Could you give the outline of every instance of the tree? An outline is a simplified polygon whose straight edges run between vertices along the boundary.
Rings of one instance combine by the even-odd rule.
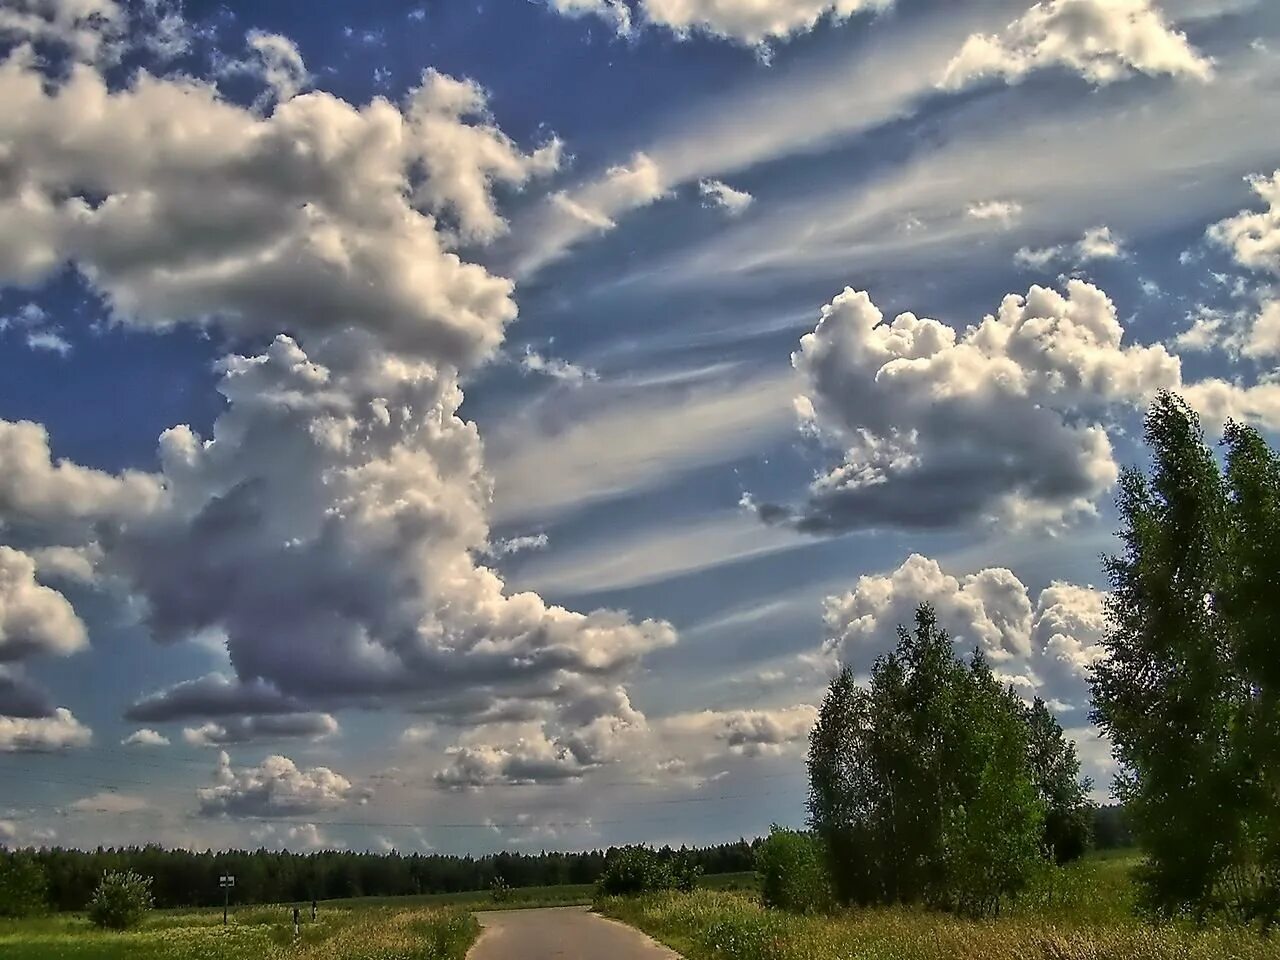
[[[105,872],[89,902],[87,911],[89,919],[95,926],[116,930],[130,929],[139,925],[153,905],[151,890],[152,879],[129,870]]]
[[[1105,656],[1093,676],[1094,720],[1110,738],[1123,771],[1117,788],[1135,837],[1148,857],[1139,877],[1145,906],[1162,915],[1226,912],[1271,925],[1280,909],[1280,673],[1274,645],[1280,615],[1280,463],[1255,430],[1231,423],[1224,434],[1226,474],[1205,442],[1196,415],[1178,397],[1164,392],[1153,402],[1145,427],[1152,458],[1150,478],[1134,468],[1122,473],[1118,503],[1124,552],[1106,561],[1111,586]]]
[[[761,877],[761,894],[763,903],[767,906],[799,913],[822,911],[829,905],[831,897],[829,881],[820,843],[813,834],[786,829],[774,824],[769,836],[761,845],[757,854],[756,867]]]
[[[1061,726],[1042,700],[1038,696],[1027,710],[1028,752],[1033,781],[1038,795],[1045,806],[1045,819],[1042,844],[1056,863],[1060,865],[1076,860],[1084,854],[1092,840],[1093,808],[1087,797],[1092,782],[1080,778],[1080,764],[1074,744],[1066,739]]]
[[[22,917],[44,912],[47,908],[47,878],[44,869],[31,855],[23,852],[9,853],[0,852],[0,917]]]
[[[897,649],[875,661],[868,686],[860,687],[848,666],[833,680],[810,740],[810,824],[825,848],[835,897],[845,903],[920,902],[973,914],[995,913],[1003,900],[1018,895],[1040,865],[1046,806],[1033,779],[1027,712],[1011,691],[999,684],[979,653],[966,664],[955,657],[952,642],[927,604],[917,610],[914,632],[900,627]]]

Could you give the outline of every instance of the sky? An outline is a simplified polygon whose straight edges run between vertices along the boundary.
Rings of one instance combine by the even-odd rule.
[[[1115,487],[1122,468],[1143,465],[1142,413],[1158,390],[1178,390],[1199,413],[1211,443],[1229,418],[1280,432],[1280,7],[1262,0],[521,0],[263,4],[157,0],[2,0],[0,31],[0,843],[477,852],[726,841],[804,822],[806,736],[830,676],[842,661],[864,676],[920,602],[932,602],[962,655],[979,648],[1018,694],[1052,705],[1103,801],[1114,773],[1108,746],[1089,724],[1087,677],[1105,631],[1105,554],[1116,549]]]

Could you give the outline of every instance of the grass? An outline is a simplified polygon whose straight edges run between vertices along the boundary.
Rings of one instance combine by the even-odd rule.
[[[1024,899],[1007,915],[987,921],[971,921],[911,908],[882,908],[843,912],[833,916],[802,917],[764,909],[751,894],[702,890],[689,894],[661,894],[635,899],[607,899],[596,904],[600,912],[638,927],[693,960],[970,960],[1280,960],[1280,938],[1266,939],[1246,929],[1218,927],[1198,929],[1182,925],[1146,926],[1134,917],[1128,874],[1133,858],[1091,857],[1062,871]]]
[[[120,933],[96,931],[82,915],[68,914],[14,921],[0,921],[0,956],[7,960],[286,960],[462,960],[478,933],[478,923],[468,910],[444,907],[398,906],[361,906],[325,908],[316,922],[304,922],[300,940],[293,940],[291,908],[252,908],[239,912],[225,928],[219,915],[209,911],[169,911],[156,913],[138,930]]]

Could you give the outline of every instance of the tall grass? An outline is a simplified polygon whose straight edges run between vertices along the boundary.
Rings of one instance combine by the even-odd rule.
[[[1175,925],[1152,927],[1134,919],[1128,873],[1133,860],[1091,858],[1066,870],[1055,872],[1002,917],[977,922],[906,907],[845,911],[832,916],[804,917],[763,908],[755,896],[701,890],[691,894],[663,893],[635,899],[606,899],[596,905],[604,913],[633,925],[670,945],[691,960],[989,960],[1280,960],[1280,938],[1265,939],[1250,930],[1223,927],[1203,928]]]
[[[450,960],[462,960],[478,933],[478,924],[469,912],[460,909],[372,907],[323,910],[317,922],[304,922],[300,939],[293,938],[291,908],[259,908],[239,914],[224,928],[219,917],[206,912],[168,913],[154,916],[140,930],[108,934],[94,929],[80,916],[61,916],[0,924],[0,957],[4,960],[210,960]]]

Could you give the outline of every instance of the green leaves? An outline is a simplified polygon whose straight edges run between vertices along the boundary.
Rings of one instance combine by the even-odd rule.
[[[810,743],[810,823],[823,842],[836,898],[847,903],[921,902],[972,915],[990,914],[1025,888],[1042,863],[1046,845],[1046,809],[1070,815],[1083,807],[1084,785],[1077,782],[1079,762],[1042,703],[1028,711],[1010,690],[1000,685],[979,653],[965,663],[955,657],[951,638],[939,628],[930,606],[918,609],[914,631],[900,629],[897,649],[876,661],[868,687],[860,687],[847,667],[835,678],[820,711]]]
[[[1229,423],[1224,433],[1225,472],[1206,443],[1196,416],[1180,398],[1165,392],[1155,399],[1146,421],[1146,439],[1153,455],[1150,476],[1126,470],[1118,497],[1124,552],[1106,561],[1112,588],[1108,609],[1107,658],[1097,665],[1093,679],[1094,719],[1110,738],[1126,773],[1120,785],[1136,835],[1149,858],[1141,874],[1145,906],[1161,915],[1227,913],[1272,924],[1280,902],[1280,658],[1275,647],[1280,618],[1280,466],[1273,451],[1253,428]]]

